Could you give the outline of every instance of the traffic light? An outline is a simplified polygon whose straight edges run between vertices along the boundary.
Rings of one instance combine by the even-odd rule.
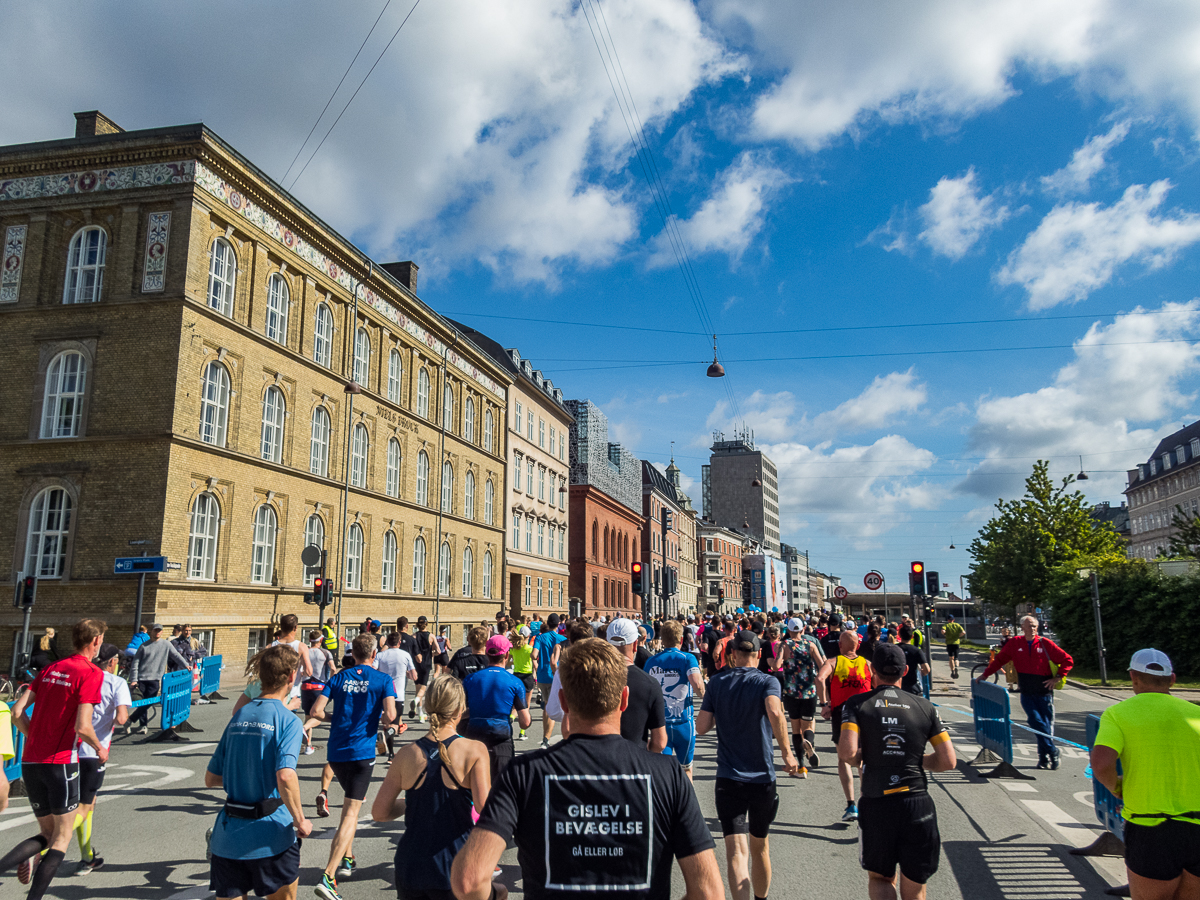
[[[643,565],[640,561],[631,562],[631,592],[635,595],[644,595],[645,591],[643,580]]]
[[[718,596],[719,600],[723,601],[725,597],[725,591],[723,587],[718,589]]]
[[[331,598],[331,592],[332,584],[330,580],[319,576],[314,579],[313,603],[320,605],[329,605]]]
[[[909,580],[910,588],[910,595],[915,596],[919,596],[924,594],[926,585],[924,574],[925,569],[922,561],[913,561],[910,566]]]
[[[22,589],[22,606],[33,606],[36,598],[37,584],[37,577],[31,575],[24,578]]]
[[[939,597],[941,589],[939,574],[937,571],[927,571],[925,574],[926,594],[932,597]]]
[[[928,628],[932,626],[934,614],[934,608],[931,604],[925,607],[925,613],[924,617],[925,623],[925,627]]]

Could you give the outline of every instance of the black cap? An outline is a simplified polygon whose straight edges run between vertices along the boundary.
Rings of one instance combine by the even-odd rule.
[[[734,637],[732,641],[735,650],[749,653],[758,652],[761,646],[761,642],[758,636],[751,631],[745,630],[740,630]]]
[[[558,627],[560,621],[557,613],[551,613],[547,618],[546,623],[547,627],[552,630]]]
[[[95,665],[102,666],[121,653],[119,647],[111,643],[103,643],[100,648],[94,660]]]
[[[907,665],[907,661],[904,652],[898,645],[889,643],[880,643],[875,646],[872,661],[872,666],[879,674],[887,678],[892,679],[899,677],[903,674]]]
[[[828,619],[828,625],[832,628],[839,627],[842,622],[842,617],[836,613],[832,613]]]

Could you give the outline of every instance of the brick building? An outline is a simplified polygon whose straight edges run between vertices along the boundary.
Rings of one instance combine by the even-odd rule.
[[[692,614],[703,610],[697,530],[697,514],[689,496],[683,491],[681,483],[681,471],[672,458],[666,473],[674,488],[680,510],[680,516],[676,527],[679,533],[679,591],[676,599],[679,613]]]
[[[1195,422],[1162,439],[1147,461],[1128,471],[1127,501],[1128,553],[1131,557],[1151,560],[1169,553],[1171,536],[1177,531],[1172,524],[1180,511],[1187,520],[1200,516],[1200,422]]]
[[[417,298],[415,264],[376,265],[202,124],[124,133],[101,114],[78,114],[75,138],[0,148],[0,232],[5,236],[0,321],[10,346],[0,365],[0,497],[0,547],[12,548],[6,582],[22,571],[40,576],[33,627],[65,626],[86,613],[108,620],[113,641],[125,642],[133,625],[135,580],[113,574],[113,558],[130,554],[130,540],[181,565],[147,581],[143,621],[190,622],[210,648],[234,664],[263,645],[281,614],[294,611],[313,623],[317,610],[300,602],[311,581],[299,558],[307,543],[325,547],[343,623],[423,613],[459,627],[493,615],[500,594],[508,373]],[[20,617],[11,607],[1,621],[13,635]]]
[[[697,535],[700,559],[704,582],[704,600],[708,610],[721,613],[731,613],[738,607],[743,606],[742,598],[743,586],[742,562],[747,544],[745,536],[739,532],[700,518],[697,522]]]
[[[677,614],[680,607],[677,582],[679,577],[681,525],[681,507],[672,481],[648,461],[642,460],[642,514],[647,524],[642,536],[640,553],[649,586],[647,596],[651,601],[648,608],[652,616],[662,613],[672,616]],[[668,585],[673,575],[676,582],[676,592],[668,596]]]

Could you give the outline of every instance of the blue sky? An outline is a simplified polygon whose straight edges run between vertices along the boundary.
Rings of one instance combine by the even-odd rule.
[[[210,4],[78,17],[70,4],[50,2],[10,9],[0,45],[4,81],[23,86],[0,97],[0,140],[9,143],[69,135],[74,110],[100,108],[128,129],[204,121],[377,259],[414,259],[421,267],[421,297],[525,354],[572,397],[593,399],[609,414],[615,436],[640,456],[665,465],[671,452],[696,487],[712,431],[747,426],[780,466],[784,537],[855,590],[871,567],[901,586],[909,559],[922,558],[953,584],[970,569],[965,548],[997,498],[1014,496],[1038,456],[1058,475],[1086,468],[1088,498],[1120,502],[1125,470],[1145,458],[1159,437],[1197,418],[1200,232],[1200,8],[1194,3],[1028,2],[837,4],[745,0],[637,0],[420,3],[381,59],[411,0],[372,3]],[[700,291],[688,294],[615,97],[610,76],[631,95]],[[378,66],[306,168],[305,162],[377,57]],[[729,377],[704,378],[711,352],[710,321]],[[361,44],[363,49],[307,145],[304,140]]]

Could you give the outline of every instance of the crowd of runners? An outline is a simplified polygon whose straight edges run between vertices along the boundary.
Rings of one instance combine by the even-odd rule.
[[[343,645],[332,620],[302,636],[296,615],[282,615],[275,643],[251,659],[243,692],[205,771],[205,784],[226,797],[209,833],[210,887],[221,900],[259,896],[291,900],[299,891],[300,847],[318,819],[331,817],[330,789],[336,780],[342,798],[325,868],[313,889],[322,900],[342,900],[357,869],[353,840],[378,767],[384,767],[369,813],[377,823],[405,819],[394,857],[394,883],[400,900],[504,900],[500,855],[515,843],[525,895],[555,899],[598,889],[615,898],[668,898],[675,859],[690,898],[767,899],[772,883],[769,833],[779,811],[778,774],[801,779],[823,763],[816,750],[818,721],[829,721],[845,803],[840,819],[856,829],[871,900],[920,900],[941,856],[936,807],[927,790],[927,774],[956,767],[956,749],[919,681],[930,669],[925,638],[906,616],[894,623],[770,614],[665,618],[562,619],[553,614],[520,624],[503,618],[471,628],[458,650],[423,617],[387,628],[371,618]],[[115,726],[128,722],[133,701],[103,622],[86,618],[72,629],[73,655],[46,665],[11,710],[11,722],[26,736],[21,770],[39,830],[0,858],[0,873],[15,868],[31,899],[43,898],[76,836],[82,875],[104,864],[91,843],[94,808]],[[1143,650],[1130,663],[1135,696],[1105,711],[1093,758],[1097,778],[1125,799],[1128,863],[1134,900],[1195,900],[1200,890],[1200,708],[1169,695],[1174,676],[1170,660],[1157,650]],[[1039,765],[1055,769],[1052,694],[1072,660],[1027,617],[1021,634],[998,647],[982,677],[1011,666],[1030,722],[1039,733]],[[727,892],[709,829],[692,783],[697,735],[716,732],[714,802],[726,856]],[[302,797],[297,759],[322,751],[326,754],[319,794]],[[542,722],[542,745],[516,755],[515,742],[526,740],[536,702]],[[6,709],[0,709],[0,757],[13,757]],[[141,665],[159,665],[171,652],[140,653]],[[413,741],[403,736],[417,722],[429,728]],[[943,635],[948,648],[963,637],[957,628]],[[7,804],[7,782],[0,778],[0,810]]]

